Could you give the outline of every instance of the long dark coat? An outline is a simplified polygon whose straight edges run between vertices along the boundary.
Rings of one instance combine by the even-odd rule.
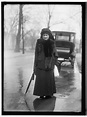
[[[51,41],[53,49],[52,57],[45,57],[43,47],[43,39],[38,39],[36,44],[35,55],[34,67],[36,75],[36,79],[35,83],[34,90],[33,94],[38,96],[42,96],[53,95],[55,93],[56,93],[55,81],[54,76],[54,68],[55,58],[58,56],[56,51],[54,41]],[[51,69],[47,69],[47,66],[51,67],[49,68]]]

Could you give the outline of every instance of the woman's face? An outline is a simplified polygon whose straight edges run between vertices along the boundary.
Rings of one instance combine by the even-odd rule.
[[[43,37],[44,40],[48,40],[49,38],[49,34],[44,33],[42,37]]]

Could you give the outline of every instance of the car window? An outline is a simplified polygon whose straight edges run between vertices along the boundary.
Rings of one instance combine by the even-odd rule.
[[[69,36],[61,36],[57,35],[56,38],[56,40],[60,40],[69,41]]]

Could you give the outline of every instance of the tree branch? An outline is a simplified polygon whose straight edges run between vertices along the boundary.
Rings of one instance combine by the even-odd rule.
[[[66,19],[64,21],[56,22],[50,26],[52,26],[58,24],[63,23],[69,19],[74,17],[76,15],[80,13],[81,11],[78,12],[74,14],[75,15],[70,16]]]

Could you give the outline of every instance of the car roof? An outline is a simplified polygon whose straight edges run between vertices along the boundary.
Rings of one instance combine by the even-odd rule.
[[[65,31],[52,31],[52,33],[60,33],[71,34],[77,34],[75,32]]]

